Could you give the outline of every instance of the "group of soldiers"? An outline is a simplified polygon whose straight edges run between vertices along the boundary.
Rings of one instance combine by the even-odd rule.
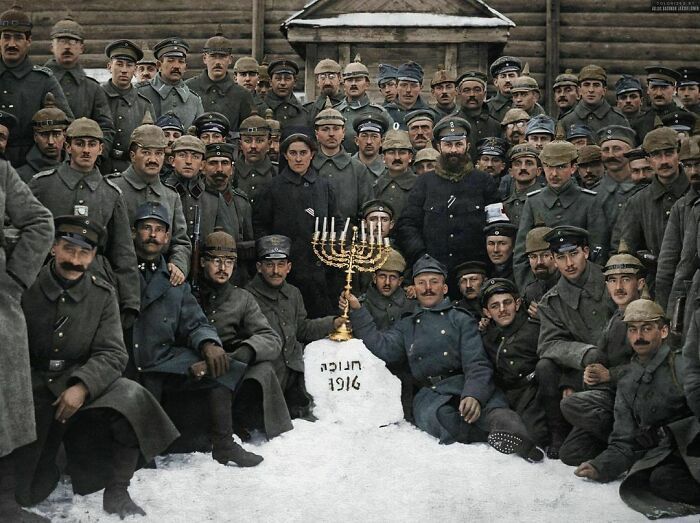
[[[37,521],[43,518],[20,509],[46,499],[66,473],[76,494],[103,490],[103,509],[123,517],[145,513],[127,492],[134,471],[164,452],[207,450],[218,463],[253,467],[264,459],[240,446],[258,429],[269,439],[292,429],[292,418],[315,419],[304,383],[303,347],[344,325],[338,309],[349,307],[353,332],[401,379],[404,417],[444,443],[486,441],[497,450],[537,463],[546,456],[576,467],[576,476],[610,482],[628,471],[620,492],[629,506],[648,514],[680,515],[700,512],[700,334],[698,244],[700,173],[700,69],[647,66],[646,90],[635,76],[623,76],[615,85],[616,107],[607,102],[607,71],[594,64],[557,76],[552,93],[560,113],[549,117],[539,103],[540,87],[519,58],[500,56],[486,72],[438,70],[429,83],[434,105],[423,99],[424,70],[417,62],[381,66],[375,79],[358,57],[344,67],[328,57],[314,67],[319,97],[301,104],[294,92],[300,67],[284,58],[262,66],[251,56],[233,62],[232,43],[219,32],[204,44],[204,72],[185,81],[189,44],[181,37],[166,38],[147,50],[124,38],[105,46],[111,79],[99,85],[79,65],[86,34],[74,19],[59,20],[51,30],[53,58],[42,67],[30,62],[32,23],[28,13],[15,6],[0,15],[0,208],[3,217],[0,278],[6,299],[0,305],[0,362],[10,370],[0,389],[0,515],[3,520]],[[373,275],[355,275],[351,292],[342,292],[342,274],[318,260],[310,240],[327,231],[325,223],[347,224],[389,240],[388,254]],[[384,99],[374,103],[368,95],[374,79]],[[56,457],[65,448],[67,468]],[[486,100],[490,82],[497,91]]]

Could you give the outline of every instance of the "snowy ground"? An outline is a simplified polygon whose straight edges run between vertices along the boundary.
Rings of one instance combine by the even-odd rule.
[[[554,460],[532,465],[515,456],[502,455],[485,444],[442,446],[432,437],[403,421],[377,428],[377,418],[392,420],[400,416],[400,405],[394,376],[356,340],[340,345],[324,340],[306,347],[307,386],[316,399],[318,422],[295,421],[293,430],[274,439],[245,446],[266,458],[260,466],[248,469],[220,465],[207,454],[173,455],[158,459],[158,469],[138,470],[132,482],[131,497],[147,511],[147,518],[129,518],[133,521],[166,523],[221,522],[397,522],[420,521],[457,522],[624,522],[647,521],[642,515],[629,509],[618,496],[618,482],[604,485],[575,478],[572,468]],[[36,511],[59,522],[120,521],[102,511],[102,492],[86,496],[73,496],[69,484],[61,484],[48,500],[38,506]],[[352,366],[355,386],[337,387]],[[388,401],[384,393],[388,390],[395,391]],[[676,521],[698,521],[695,517]]]

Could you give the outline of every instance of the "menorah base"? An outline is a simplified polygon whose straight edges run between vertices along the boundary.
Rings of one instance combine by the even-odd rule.
[[[341,326],[336,329],[330,334],[328,336],[329,339],[335,341],[347,341],[353,339],[352,329],[346,320]]]

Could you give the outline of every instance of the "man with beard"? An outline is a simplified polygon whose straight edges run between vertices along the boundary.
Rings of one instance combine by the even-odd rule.
[[[240,151],[242,155],[236,163],[236,175],[235,184],[238,189],[248,196],[250,203],[253,208],[277,172],[277,168],[272,163],[268,153],[270,146],[270,130],[266,119],[254,114],[244,120],[239,128],[240,142]]]
[[[265,95],[263,99],[266,105],[272,110],[274,119],[280,123],[282,129],[292,126],[306,125],[307,121],[306,111],[293,93],[299,71],[298,65],[291,60],[281,59],[270,62],[268,72],[270,79],[270,89]]]
[[[639,142],[643,141],[647,133],[648,133],[657,127],[657,121],[672,113],[683,113],[688,112],[674,103],[675,87],[676,83],[680,78],[678,71],[662,66],[649,66],[645,68],[647,75],[647,93],[650,103],[650,107],[641,115],[636,119],[634,127],[637,132]]]
[[[126,171],[110,178],[120,189],[127,207],[129,222],[133,225],[138,207],[146,202],[159,202],[167,209],[169,218],[170,242],[167,250],[164,255],[167,263],[166,267],[170,274],[170,283],[175,286],[183,284],[190,269],[191,253],[191,245],[187,232],[187,226],[179,195],[175,190],[162,184],[159,176],[164,161],[166,142],[163,130],[153,124],[145,124],[136,128],[130,137],[129,150],[131,165]]]
[[[413,153],[408,135],[405,131],[391,130],[386,133],[382,146],[386,168],[385,172],[373,184],[373,197],[388,203],[393,210],[393,220],[399,219],[407,202],[409,194],[415,183],[417,177],[410,167],[413,157]]]
[[[338,211],[343,223],[349,218],[354,223],[363,204],[371,198],[373,177],[362,163],[352,158],[349,153],[345,151],[342,145],[346,120],[338,110],[330,108],[326,108],[317,115],[315,123],[315,133],[319,146],[319,150],[312,160],[313,166],[320,177],[328,179],[334,192],[339,198],[337,203]]]
[[[345,98],[338,105],[334,105],[335,109],[340,112],[345,119],[346,123],[343,146],[348,153],[355,153],[357,149],[354,127],[355,120],[362,115],[371,114],[388,122],[387,129],[393,124],[393,120],[382,106],[372,103],[367,93],[370,86],[370,79],[369,72],[366,66],[362,64],[359,55],[354,60],[346,66],[342,74]]]
[[[482,316],[481,303],[479,299],[481,289],[486,279],[486,263],[479,261],[468,261],[459,265],[455,268],[457,285],[461,296],[460,300],[454,300],[453,305],[471,313],[477,320],[481,320]]]
[[[602,208],[608,223],[615,225],[626,202],[640,187],[631,180],[630,161],[625,155],[634,145],[636,139],[634,130],[628,127],[616,126],[609,126],[601,129],[598,134],[598,143],[603,164],[605,168],[605,173],[596,189],[598,202]]]
[[[605,168],[602,161],[601,148],[597,145],[588,145],[583,147],[579,150],[577,162],[577,172],[582,186],[588,189],[597,189],[605,172]]]
[[[304,382],[304,364],[303,357],[304,345],[323,338],[341,325],[344,320],[339,317],[329,316],[309,320],[300,290],[286,280],[293,268],[290,258],[292,243],[292,239],[279,235],[269,235],[258,239],[256,243],[257,260],[256,264],[257,272],[246,288],[254,297],[271,326],[282,340],[282,352],[272,363],[280,386],[283,392],[291,419],[309,416],[312,398],[307,394]]]
[[[14,6],[0,15],[0,81],[3,87],[0,97],[0,110],[11,112],[17,119],[18,124],[9,138],[4,154],[16,169],[25,163],[26,155],[33,145],[33,132],[31,124],[32,117],[42,106],[48,92],[53,93],[57,106],[70,118],[74,117],[67,100],[59,83],[48,68],[33,65],[28,56],[32,41],[31,34],[33,25],[29,15],[18,6]]]
[[[319,112],[324,109],[329,99],[331,106],[335,107],[341,102],[343,98],[340,91],[341,69],[340,65],[334,60],[327,58],[318,62],[314,69],[314,74],[319,94],[315,101],[309,101],[304,104],[304,108],[307,113],[308,126],[312,128],[316,117]]]
[[[25,183],[29,182],[36,173],[56,167],[61,163],[64,158],[65,131],[69,123],[66,114],[56,107],[52,93],[48,93],[44,104],[44,108],[38,111],[32,118],[32,124],[34,131],[34,145],[26,157],[26,164],[16,170]]]
[[[491,116],[498,121],[502,121],[508,111],[512,106],[512,99],[510,93],[512,87],[512,83],[520,74],[523,68],[522,61],[517,58],[510,56],[502,56],[492,63],[489,70],[492,80],[498,92],[494,97],[488,100],[487,105]]]
[[[576,105],[580,97],[578,86],[578,79],[571,69],[566,69],[564,73],[558,75],[555,79],[553,86],[554,101],[559,109],[558,120]]]
[[[442,118],[456,113],[458,109],[455,102],[456,96],[456,77],[451,73],[444,69],[440,69],[435,72],[431,81],[431,92],[437,103],[432,108],[435,113],[438,120]]]
[[[690,232],[697,229],[697,203],[700,197],[700,140],[697,135],[688,139],[683,140],[679,154],[679,161],[682,162],[683,172],[681,176],[688,177],[690,184],[687,192],[676,201],[671,208],[664,234],[659,255],[656,274],[656,302],[667,310],[673,312],[678,294],[672,292],[672,288],[681,291],[675,284],[680,272],[685,273],[686,269],[680,265],[685,238],[689,243],[687,249],[693,250],[697,239],[693,236],[685,236]],[[686,307],[692,311],[697,307],[692,299]],[[673,294],[675,299],[671,301],[668,297]],[[684,329],[687,330],[689,324],[685,323]],[[691,280],[691,276],[687,275],[686,280]]]
[[[571,124],[566,130],[566,141],[571,142],[576,148],[578,152],[582,147],[596,143],[593,131],[587,125],[577,124]]]
[[[627,338],[635,353],[626,377],[618,384],[614,413],[615,423],[606,449],[595,458],[581,464],[575,471],[576,476],[600,482],[612,481],[629,470],[620,487],[620,495],[627,504],[651,518],[696,514],[700,513],[700,471],[695,450],[699,426],[684,394],[685,370],[687,364],[683,355],[672,350],[668,344],[669,329],[662,307],[648,299],[638,299],[627,306],[623,320],[627,326]]]
[[[552,253],[549,249],[549,243],[543,239],[552,229],[545,226],[537,226],[527,233],[525,249],[534,279],[522,289],[522,296],[527,308],[528,315],[533,319],[537,319],[538,304],[544,295],[558,282],[560,274]]]
[[[354,334],[363,341],[369,350],[389,364],[408,363],[412,376],[420,387],[413,401],[413,411],[416,425],[445,444],[456,442],[468,444],[477,441],[488,441],[497,451],[508,454],[514,453],[531,462],[540,461],[544,456],[535,446],[519,416],[508,408],[504,397],[493,385],[493,371],[484,350],[474,318],[455,307],[447,299],[447,268],[436,260],[426,255],[421,257],[413,267],[413,280],[416,287],[418,305],[411,314],[398,321],[388,330],[379,332],[367,309],[351,294],[342,295],[339,305],[349,304]]]
[[[677,94],[684,109],[695,114],[696,116],[700,117],[700,68],[690,66],[678,69],[680,76],[676,83],[676,88]]]
[[[103,510],[121,517],[146,514],[130,497],[128,488],[140,458],[150,461],[167,447],[178,435],[176,429],[153,397],[140,385],[121,376],[128,362],[114,289],[98,277],[85,274],[95,257],[104,229],[95,219],[69,215],[55,218],[56,239],[51,250],[53,260],[41,270],[36,281],[23,295],[22,306],[27,322],[37,434],[37,440],[15,451],[16,471],[16,498],[23,505],[35,505],[49,496],[59,482],[60,476],[56,461],[60,446],[64,444],[73,492],[82,496],[103,489]],[[10,521],[27,521],[22,517]]]
[[[156,116],[160,117],[167,112],[171,112],[176,115],[184,127],[188,128],[196,118],[204,112],[202,100],[196,93],[183,79],[187,66],[186,61],[189,50],[189,44],[181,38],[172,37],[159,41],[154,48],[154,53],[159,65],[159,73],[146,84],[138,88],[140,93],[147,97],[151,102],[154,108]]]
[[[636,128],[636,120],[643,114],[642,109],[642,99],[643,91],[641,83],[637,78],[629,75],[622,75],[615,84],[615,90],[617,103],[617,107],[626,117],[630,123],[632,128]]]
[[[386,105],[395,101],[397,93],[397,76],[398,68],[388,64],[379,64],[377,81],[380,92],[384,98],[383,105]]]
[[[623,320],[626,308],[633,301],[639,299],[645,284],[643,265],[638,259],[626,252],[626,246],[622,245],[619,253],[610,257],[603,270],[608,294],[617,307],[604,330],[601,338],[596,345],[600,350],[603,356],[600,362],[587,365],[584,370],[583,383],[586,390],[576,392],[562,399],[560,406],[563,416],[574,427],[560,448],[560,458],[563,463],[572,466],[578,466],[584,461],[592,459],[605,449],[613,427],[614,417],[615,391],[618,383],[628,370],[633,351],[627,340],[627,328]]]
[[[659,256],[667,224],[674,204],[688,191],[690,183],[687,176],[680,171],[679,165],[677,132],[667,127],[661,127],[646,134],[642,146],[655,173],[654,179],[649,186],[630,197],[624,211],[620,216],[619,236],[612,238],[612,248],[616,246],[620,239],[624,239],[630,247],[630,252],[637,253],[645,249],[654,259]],[[656,278],[655,267],[650,267],[649,282],[654,283]],[[680,245],[680,238],[671,239]],[[662,294],[669,291],[662,288]],[[661,297],[667,299],[666,295]]]
[[[420,94],[422,86],[424,74],[422,67],[416,62],[410,61],[399,66],[397,73],[397,96],[394,102],[387,104],[385,107],[393,121],[399,124],[399,128],[403,130],[407,130],[407,123],[405,119],[408,113],[420,109],[427,109],[434,112],[422,98]]]
[[[510,94],[514,108],[518,108],[524,110],[532,117],[545,114],[544,110],[538,102],[540,95],[539,86],[536,80],[529,76],[529,71],[523,71],[523,75],[515,79],[512,83]]]
[[[513,246],[517,232],[518,226],[509,222],[495,222],[484,227],[484,234],[486,238],[486,250],[490,263],[487,273],[489,278],[496,278],[507,279],[513,281]]]
[[[535,378],[535,370],[538,359],[537,350],[539,331],[539,323],[528,317],[515,284],[507,279],[492,278],[485,282],[480,295],[483,316],[490,320],[482,335],[485,350],[494,368],[494,382],[504,392],[510,408],[519,414],[528,430],[537,444],[543,447],[547,444],[547,427],[544,412],[537,398],[537,382]]]
[[[112,78],[101,85],[106,95],[116,129],[112,147],[108,158],[102,163],[102,171],[106,173],[123,172],[128,166],[128,144],[132,131],[142,123],[147,112],[153,121],[157,119],[151,102],[132,85],[136,63],[144,54],[136,44],[128,40],[117,40],[108,44],[104,50],[109,60],[107,67]]]
[[[514,255],[514,268],[516,283],[520,288],[524,288],[531,276],[524,248],[527,233],[539,222],[551,228],[564,224],[586,229],[590,235],[591,256],[595,259],[606,259],[609,236],[605,217],[596,204],[596,192],[577,186],[572,178],[575,171],[578,154],[574,146],[568,142],[555,141],[546,145],[540,153],[539,158],[543,166],[547,183],[545,188],[529,192],[520,220]]]
[[[209,435],[212,446],[212,459],[223,465],[233,461],[240,467],[256,467],[264,458],[247,451],[233,440],[232,396],[246,371],[251,348],[244,346],[228,355],[215,328],[216,322],[208,320],[192,293],[189,284],[177,286],[171,285],[163,254],[168,246],[171,220],[166,207],[156,202],[146,202],[137,209],[133,226],[134,246],[138,258],[142,293],[141,313],[128,335],[127,349],[130,356],[126,376],[139,381],[161,402],[165,403],[176,394],[183,394],[176,405],[179,412],[186,401],[196,402],[198,411],[208,407],[210,418]],[[221,268],[234,265],[228,252],[225,256],[218,255],[210,263]],[[206,363],[203,370],[192,368],[203,359]]]
[[[512,147],[508,153],[509,169],[508,180],[504,178],[501,184],[502,192],[508,191],[509,193],[503,202],[505,213],[513,224],[519,225],[521,216],[529,194],[530,193],[545,186],[545,182],[543,178],[543,171],[539,159],[539,151],[530,144],[520,144]]]
[[[37,198],[50,210],[55,217],[72,214],[84,218],[93,219],[105,225],[105,230],[101,237],[100,251],[91,270],[115,287],[122,319],[126,328],[138,313],[140,300],[137,279],[136,261],[131,238],[131,224],[124,199],[118,186],[112,179],[104,178],[95,165],[102,151],[102,130],[95,121],[80,117],[71,123],[66,132],[66,147],[69,158],[67,162],[36,175],[29,183],[29,187]]]
[[[414,151],[417,152],[427,147],[432,147],[432,138],[435,112],[433,110],[419,109],[405,114],[405,122],[409,139]]]
[[[484,103],[486,95],[487,81],[486,75],[479,71],[467,71],[458,78],[457,82],[460,105],[457,115],[465,119],[470,124],[472,131],[471,135],[474,142],[478,144],[482,140],[488,137],[494,137],[501,136],[502,132],[500,123],[489,114],[489,109]],[[476,151],[472,150],[472,160],[477,162]]]
[[[517,108],[514,108],[507,111],[501,122],[502,135],[512,146],[524,143],[526,142],[525,134],[530,117],[525,111]]]
[[[506,196],[502,193],[507,191],[506,186],[503,184],[506,166],[506,155],[509,148],[509,144],[505,139],[497,137],[489,137],[479,140],[476,144],[476,167],[492,176],[499,187],[502,199]]]
[[[399,247],[409,260],[417,260],[426,252],[448,266],[448,280],[455,281],[455,267],[467,259],[486,261],[486,256],[483,229],[485,225],[484,206],[499,201],[496,183],[490,175],[473,167],[468,153],[470,128],[468,121],[455,116],[442,119],[434,128],[434,139],[438,142],[441,155],[435,170],[417,178],[397,226],[397,238]],[[451,298],[458,297],[455,289]]]
[[[539,303],[537,315],[541,323],[538,351],[540,359],[535,370],[539,385],[538,394],[546,414],[550,437],[548,456],[558,460],[560,448],[570,428],[563,417],[559,406],[561,399],[580,389],[582,371],[590,364],[603,362],[602,354],[596,344],[600,338],[612,312],[605,291],[605,280],[600,268],[588,260],[590,252],[587,230],[570,226],[557,226],[542,238],[548,242],[556,264],[562,276],[554,287],[547,292]]]
[[[382,153],[380,154],[383,137],[389,127],[388,119],[381,115],[376,115],[371,113],[367,113],[358,116],[353,123],[355,134],[355,143],[357,147],[357,152],[352,157],[358,160],[366,166],[368,170],[375,178],[379,178],[384,172],[386,167]]]
[[[427,148],[416,153],[412,166],[416,175],[421,175],[434,170],[440,155],[438,151],[432,148]]]
[[[214,143],[206,146],[203,169],[206,189],[209,193],[222,196],[227,217],[226,222],[228,226],[226,230],[233,236],[237,247],[237,258],[239,262],[239,268],[235,276],[235,283],[243,286],[251,276],[251,264],[255,259],[255,246],[252,217],[252,207],[247,195],[234,186],[234,148],[231,144],[223,143]]]
[[[256,59],[251,56],[245,56],[238,59],[235,63],[233,68],[235,83],[248,91],[251,95],[258,115],[264,115],[268,108],[263,99],[264,95],[257,93],[257,87],[260,80],[260,67]]]
[[[115,126],[112,120],[113,116],[105,92],[101,89],[98,81],[86,75],[80,63],[80,57],[85,52],[84,39],[84,31],[81,25],[69,17],[57,22],[52,28],[50,33],[52,58],[43,65],[51,70],[61,86],[70,106],[74,118],[86,117],[97,122],[102,130],[104,136],[102,157],[105,161],[109,156],[115,133]]]
[[[609,125],[616,125],[629,126],[627,119],[621,111],[615,107],[611,107],[605,98],[607,86],[607,75],[604,69],[595,65],[587,65],[580,70],[578,77],[578,81],[581,99],[574,108],[560,119],[560,123],[565,130],[572,125],[576,124],[587,125],[594,133]]]
[[[555,123],[553,119],[543,113],[532,117],[528,122],[525,132],[525,136],[526,142],[532,144],[537,150],[541,151],[545,144],[555,140]]]

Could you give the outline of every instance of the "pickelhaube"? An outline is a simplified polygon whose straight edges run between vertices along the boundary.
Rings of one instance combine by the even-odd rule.
[[[104,135],[102,130],[97,122],[84,116],[73,121],[66,129],[66,137],[70,139],[75,138],[94,138],[104,142]]]
[[[71,17],[67,17],[58,21],[52,28],[50,32],[50,38],[68,38],[84,42],[84,30],[82,26]]]
[[[591,163],[600,162],[602,158],[601,148],[597,145],[587,145],[579,149],[577,162],[579,165],[583,165]]]
[[[202,52],[208,54],[219,54],[230,55],[233,51],[233,45],[231,41],[224,36],[221,24],[217,28],[217,32],[205,42]]]
[[[568,85],[573,86],[578,86],[578,79],[577,75],[572,72],[574,71],[570,69],[566,69],[564,73],[559,74],[555,79],[553,84],[553,88],[555,88]]]
[[[167,141],[163,130],[158,126],[151,124],[143,124],[136,128],[135,128],[130,137],[129,148],[133,143],[142,148],[165,148],[167,145]]]
[[[22,6],[15,4],[9,9],[0,14],[0,32],[10,31],[9,32],[31,33],[33,26],[30,16],[23,10]]]
[[[511,162],[515,159],[524,156],[531,156],[537,158],[539,158],[540,151],[533,145],[529,143],[521,143],[513,146],[508,153],[508,158]]]
[[[252,114],[240,123],[239,132],[240,136],[268,136],[270,133],[270,128],[268,120],[256,114]]]
[[[520,121],[530,121],[530,116],[525,110],[517,108],[510,108],[505,114],[501,124],[503,126]]]
[[[444,83],[456,83],[456,76],[451,72],[445,69],[440,68],[436,71],[433,76],[431,80],[431,87]]]
[[[396,250],[389,247],[387,259],[378,270],[387,271],[397,272],[402,275],[406,268],[406,262],[403,256]]]
[[[48,92],[44,98],[43,107],[32,116],[32,127],[35,132],[44,132],[54,130],[65,130],[70,123],[66,114],[60,108],[56,107],[55,100],[53,93]]]
[[[529,76],[521,76],[512,81],[511,93],[518,92],[539,91],[539,85],[535,79]]]
[[[361,58],[359,54],[357,54],[353,62],[349,63],[345,68],[342,73],[343,79],[355,78],[360,77],[365,77],[369,79],[369,72],[366,66],[361,62]]]
[[[272,110],[268,108],[265,114],[265,119],[270,130],[270,136],[281,136],[281,127],[280,122],[274,119]]]
[[[314,124],[316,127],[324,125],[345,125],[346,119],[340,112],[333,108],[330,100],[327,96],[325,107],[315,116]]]
[[[618,274],[625,274],[638,275],[643,273],[645,268],[641,261],[630,253],[627,245],[624,239],[619,241],[618,253],[610,257],[603,268],[603,274],[606,276]]]

